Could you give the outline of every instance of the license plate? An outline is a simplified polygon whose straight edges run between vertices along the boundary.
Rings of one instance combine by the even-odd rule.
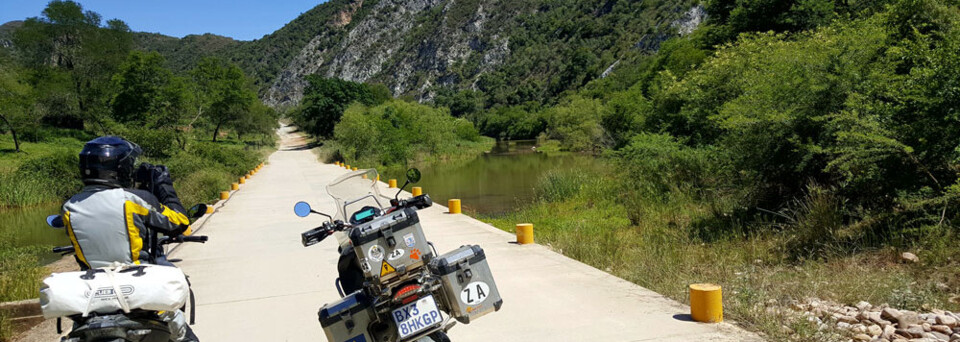
[[[392,316],[401,339],[411,336],[437,325],[443,321],[441,313],[432,295],[421,298],[398,309],[392,311]]]

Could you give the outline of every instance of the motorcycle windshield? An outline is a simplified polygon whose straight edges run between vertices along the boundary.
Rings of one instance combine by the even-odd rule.
[[[367,206],[371,206],[382,209],[390,203],[380,196],[376,182],[377,184],[378,172],[374,169],[365,169],[351,172],[339,177],[326,186],[329,195],[335,200],[338,212],[334,218],[349,222],[348,218],[355,212]]]

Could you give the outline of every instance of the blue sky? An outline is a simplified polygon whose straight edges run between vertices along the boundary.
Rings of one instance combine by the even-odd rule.
[[[179,0],[78,0],[85,10],[92,10],[100,14],[105,20],[116,18],[123,20],[135,31],[156,32],[171,36],[182,37],[189,34],[213,33],[241,40],[250,40],[257,39],[278,29],[288,22],[326,0],[275,0],[265,1],[259,0],[208,1],[200,0],[189,1]],[[0,0],[0,24],[13,20],[21,20],[28,17],[40,16],[48,1],[42,0]]]

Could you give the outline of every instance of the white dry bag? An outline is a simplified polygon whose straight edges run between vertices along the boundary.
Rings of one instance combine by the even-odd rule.
[[[189,287],[184,273],[178,268],[169,266],[116,264],[108,267],[76,272],[54,273],[44,280],[40,290],[40,302],[44,318],[54,318],[79,314],[85,316],[92,312],[101,313],[110,313],[119,311],[128,312],[133,309],[156,311],[170,311],[179,309],[185,305],[189,295]]]

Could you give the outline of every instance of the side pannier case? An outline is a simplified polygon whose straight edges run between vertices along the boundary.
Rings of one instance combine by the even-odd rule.
[[[378,279],[381,284],[389,283],[395,279],[401,280],[406,273],[423,266],[434,256],[422,230],[416,210],[412,208],[407,208],[379,217],[372,221],[363,224],[350,231],[350,238],[362,270],[366,279]]]
[[[430,262],[429,267],[431,273],[441,278],[442,303],[449,313],[460,322],[466,324],[483,315],[499,310],[502,304],[502,300],[482,248],[475,245],[467,245],[438,257]]]
[[[318,311],[319,321],[329,342],[346,342],[375,341],[368,332],[368,327],[375,317],[372,301],[359,290],[333,303],[326,304]]]

